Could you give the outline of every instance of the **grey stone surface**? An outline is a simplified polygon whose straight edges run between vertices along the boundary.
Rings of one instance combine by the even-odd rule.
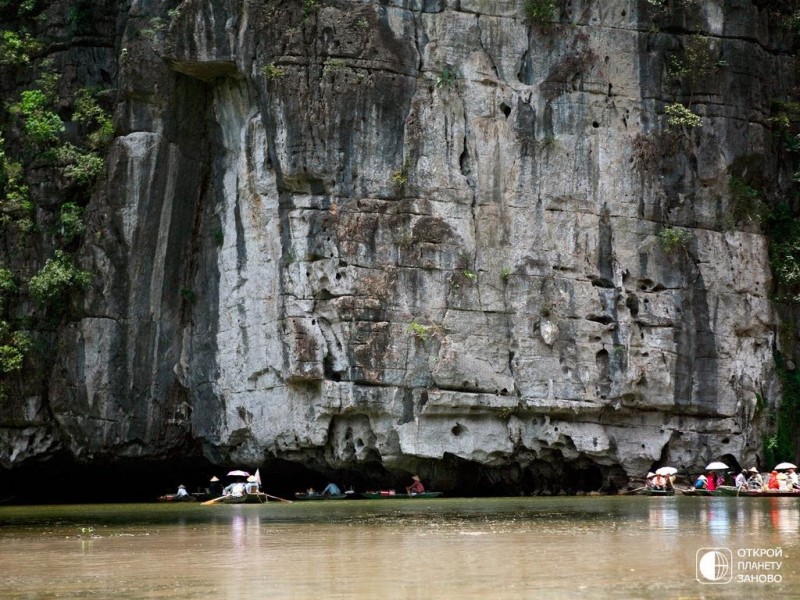
[[[527,23],[521,1],[457,0],[324,2],[304,16],[302,3],[183,0],[170,20],[160,2],[135,2],[119,16],[117,137],[108,157],[108,182],[92,203],[96,234],[84,248],[83,259],[103,276],[87,301],[87,317],[60,332],[49,392],[50,415],[41,415],[31,397],[15,430],[4,429],[1,462],[6,465],[61,447],[78,457],[166,457],[198,444],[206,458],[255,466],[278,457],[325,469],[418,471],[454,486],[457,476],[436,464],[456,459],[494,470],[513,484],[532,472],[534,489],[545,489],[563,466],[598,466],[606,482],[617,475],[640,476],[659,460],[690,471],[724,455],[751,465],[761,448],[759,396],[774,404],[779,397],[772,356],[776,341],[766,241],[755,226],[725,223],[732,206],[728,184],[735,161],[760,153],[767,177],[777,173],[768,117],[770,100],[786,90],[790,62],[771,16],[751,3],[710,0],[674,18],[680,27],[655,27],[644,2],[573,0],[547,28]],[[694,90],[693,107],[704,121],[673,153],[661,142],[665,103],[687,99],[668,82],[666,62],[695,30],[706,31],[725,65]],[[683,228],[692,235],[687,248],[666,254],[657,237],[666,226]],[[156,16],[167,24],[154,38],[137,34]]]

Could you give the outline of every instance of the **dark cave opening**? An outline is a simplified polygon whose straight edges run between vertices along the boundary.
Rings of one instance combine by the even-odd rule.
[[[243,469],[253,473],[258,467],[265,492],[279,497],[292,498],[294,493],[313,488],[321,491],[331,480],[344,490],[363,491],[385,489],[404,490],[413,474],[419,474],[428,490],[443,492],[452,497],[526,496],[531,495],[570,495],[594,492],[616,493],[616,488],[608,483],[614,470],[599,466],[588,460],[566,461],[561,457],[535,460],[524,466],[514,463],[503,466],[489,466],[447,455],[441,460],[422,460],[409,457],[407,464],[388,470],[379,460],[358,462],[335,468],[327,465],[322,455],[302,457],[304,462],[282,459],[270,459],[259,465],[226,464],[215,465],[202,458],[185,458],[170,460],[93,461],[89,466],[62,455],[52,457],[49,461],[27,465],[11,470],[0,470],[0,503],[41,504],[152,502],[162,495],[175,493],[179,484],[185,485],[190,492],[200,492],[209,487],[211,477],[216,476],[226,484],[226,474],[233,469]]]

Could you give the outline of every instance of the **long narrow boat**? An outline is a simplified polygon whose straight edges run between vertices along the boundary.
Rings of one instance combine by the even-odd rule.
[[[715,491],[691,489],[682,491],[686,495],[709,496],[742,497],[793,497],[800,498],[800,490],[765,490],[742,488],[738,488],[734,486],[719,486]]]
[[[692,488],[680,490],[682,494],[688,496],[715,496],[719,495],[716,490],[712,491],[712,490]]]
[[[295,499],[299,501],[314,501],[335,500],[339,500],[351,498],[355,498],[356,494],[352,493],[348,494],[347,493],[334,495],[325,495],[318,493],[296,492],[294,495]]]
[[[742,492],[742,495],[749,497],[793,497],[800,498],[800,490],[747,490]]]
[[[740,488],[733,486],[722,485],[717,488],[717,495],[722,496],[729,496],[733,497],[745,495],[747,488]]]
[[[393,490],[383,490],[379,491],[367,491],[361,493],[362,497],[368,499],[424,499],[437,498],[443,495],[443,492],[433,491],[429,491],[413,494],[397,493]]]
[[[646,489],[644,492],[645,495],[652,496],[675,496],[675,490],[673,489],[666,490],[662,489]]]
[[[167,494],[158,497],[158,502],[194,502],[198,499],[193,495],[187,495],[179,496],[172,494]]]

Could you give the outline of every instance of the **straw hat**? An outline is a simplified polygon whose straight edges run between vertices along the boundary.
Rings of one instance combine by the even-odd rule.
[[[656,474],[652,472],[648,472],[646,478],[649,479],[653,477],[655,477]]]
[[[753,467],[752,467],[747,471],[758,474],[759,472],[757,468]]]
[[[251,475],[247,479],[248,482],[255,482],[257,481],[255,477]]]
[[[418,475],[413,475],[412,478],[412,480],[419,481],[421,481]]]
[[[209,480],[212,482],[218,482],[219,480],[219,478],[215,476],[211,476],[213,477]]]

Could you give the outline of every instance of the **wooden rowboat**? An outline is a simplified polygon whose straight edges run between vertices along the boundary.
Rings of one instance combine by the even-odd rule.
[[[263,504],[268,501],[267,494],[260,492],[252,492],[237,496],[229,495],[221,499],[221,502],[227,504]]]
[[[746,488],[739,488],[735,486],[730,486],[724,485],[718,487],[716,491],[718,496],[727,496],[732,497],[741,496],[745,494]]]
[[[674,496],[675,494],[674,489],[667,490],[659,489],[647,489],[643,494],[650,496]]]
[[[685,489],[681,490],[681,494],[688,496],[715,496],[720,495],[715,491],[708,490],[706,489],[691,488],[689,489]]]
[[[742,497],[793,497],[800,498],[800,490],[763,490],[742,488],[738,488],[734,486],[720,486],[714,491],[699,489],[683,490],[684,495],[707,496]]]
[[[443,492],[429,491],[419,493],[411,494],[397,493],[393,490],[383,490],[379,491],[367,491],[361,493],[362,497],[368,499],[424,499],[437,498],[443,495]]]
[[[325,495],[317,493],[309,494],[305,492],[296,492],[294,495],[296,500],[301,501],[312,501],[335,500],[339,500],[358,497],[354,493],[346,494],[348,493],[333,495]]]
[[[740,494],[748,497],[793,497],[800,498],[800,490],[745,490]]]
[[[191,495],[178,496],[173,494],[167,494],[158,497],[158,502],[194,502],[198,500],[195,496]]]

